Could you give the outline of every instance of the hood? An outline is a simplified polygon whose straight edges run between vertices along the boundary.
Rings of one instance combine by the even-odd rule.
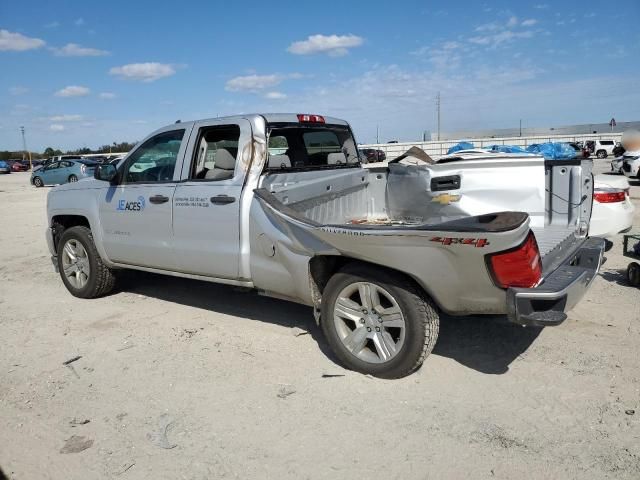
[[[61,192],[59,191],[81,190],[103,188],[109,184],[106,182],[97,180],[92,177],[84,177],[86,178],[81,178],[76,182],[62,184],[57,186],[53,187],[51,191]]]

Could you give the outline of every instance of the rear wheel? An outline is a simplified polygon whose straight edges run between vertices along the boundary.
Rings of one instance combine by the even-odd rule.
[[[637,287],[640,287],[640,266],[637,262],[633,262],[628,265],[627,272],[627,278],[630,284]]]
[[[602,159],[606,158],[607,156],[607,152],[604,150],[598,150],[596,154],[597,158]]]
[[[68,177],[68,182],[73,183],[78,181],[78,179],[76,175],[73,174]]]
[[[334,352],[342,364],[353,370],[383,378],[399,378],[408,375],[419,368],[428,354],[432,351],[438,336],[439,317],[436,309],[420,288],[411,280],[397,273],[369,266],[354,265],[346,267],[330,279],[323,293],[321,323],[325,335]]]
[[[60,239],[58,246],[58,268],[63,282],[71,294],[80,298],[95,298],[107,294],[113,290],[115,283],[115,277],[112,270],[104,264],[96,249],[90,229],[83,226],[76,226],[65,230]]]
[[[33,182],[34,186],[38,187],[42,187],[45,185],[40,177],[34,177]]]

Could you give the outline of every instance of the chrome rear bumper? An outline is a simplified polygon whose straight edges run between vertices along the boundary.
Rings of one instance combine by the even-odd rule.
[[[580,247],[557,268],[545,278],[541,284],[534,288],[508,288],[507,293],[508,317],[510,321],[522,325],[551,326],[561,324],[567,317],[567,313],[583,296],[598,272],[603,260],[603,253],[605,249],[605,239],[595,237],[587,239]]]

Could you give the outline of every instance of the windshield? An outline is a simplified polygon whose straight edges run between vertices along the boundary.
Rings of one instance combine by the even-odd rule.
[[[298,123],[270,124],[268,150],[268,169],[292,169],[301,170],[323,168],[333,168],[360,165],[354,140],[351,131],[347,126],[337,125],[306,125]]]

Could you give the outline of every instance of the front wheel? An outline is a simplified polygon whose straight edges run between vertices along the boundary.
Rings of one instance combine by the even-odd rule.
[[[39,187],[43,187],[45,185],[40,177],[35,177],[33,180],[34,187],[35,186],[39,188]]]
[[[78,181],[78,179],[76,175],[73,174],[69,176],[68,181],[69,183],[73,183]]]
[[[78,298],[96,298],[110,293],[115,285],[115,277],[113,271],[104,264],[95,246],[90,228],[82,226],[75,226],[64,231],[58,244],[58,268],[63,282],[70,293]]]
[[[603,159],[607,157],[607,152],[604,150],[599,150],[596,155],[598,159]]]
[[[326,285],[322,300],[321,325],[326,338],[340,362],[346,367],[359,372],[383,378],[401,378],[417,370],[434,347],[438,335],[439,321],[437,310],[421,289],[411,280],[400,274],[380,268],[358,265],[353,265],[345,268],[333,276]]]

